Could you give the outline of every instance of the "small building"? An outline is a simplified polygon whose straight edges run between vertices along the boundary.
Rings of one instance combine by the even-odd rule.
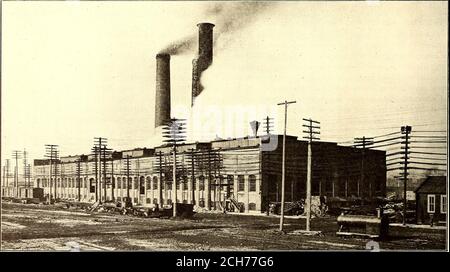
[[[447,190],[446,192],[447,176],[430,176],[425,180],[424,180],[420,186],[415,190],[416,194],[416,220],[417,224],[436,224],[442,222],[446,222],[447,206]]]

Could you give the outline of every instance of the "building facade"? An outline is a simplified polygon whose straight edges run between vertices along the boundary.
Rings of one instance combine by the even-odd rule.
[[[202,208],[220,210],[224,209],[245,212],[265,212],[270,202],[279,202],[281,198],[282,134],[269,137],[244,138],[178,145],[176,151],[176,183],[178,203],[191,203]],[[88,202],[103,201],[124,201],[128,196],[135,205],[169,205],[174,201],[173,190],[173,148],[169,146],[162,146],[151,149],[136,149],[110,153],[103,156],[87,155],[63,157],[51,164],[49,160],[34,160],[34,187],[44,188],[44,194],[61,199],[70,199]],[[363,150],[325,142],[313,142],[312,147],[312,195],[347,198],[352,197],[371,198],[385,196],[386,176],[385,151]],[[307,151],[308,143],[288,135],[286,142],[286,174],[285,193],[287,202],[304,199],[306,195]],[[50,167],[52,171],[52,179],[50,183]]]

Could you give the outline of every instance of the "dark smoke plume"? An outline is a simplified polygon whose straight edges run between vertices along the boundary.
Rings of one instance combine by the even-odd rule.
[[[216,24],[214,40],[218,39],[222,34],[232,34],[233,32],[242,30],[253,22],[262,12],[277,4],[273,2],[250,1],[244,2],[229,2],[228,1],[215,3],[207,4],[204,12],[206,20]],[[170,44],[158,53],[166,53],[172,55],[176,55],[185,53],[193,49],[196,44],[197,40],[196,34],[193,34]]]

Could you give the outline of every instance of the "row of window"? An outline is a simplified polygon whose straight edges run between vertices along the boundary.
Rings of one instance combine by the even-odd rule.
[[[435,213],[436,211],[436,195],[432,194],[430,194],[428,195],[427,208],[427,212],[430,213]],[[447,196],[445,195],[440,195],[440,213],[446,213],[447,211]]]
[[[113,182],[112,184],[114,188],[122,189],[122,188],[126,189],[128,187],[132,189],[131,185],[133,181],[133,188],[138,188],[138,183],[141,191],[153,189],[154,190],[158,189],[158,177],[147,177],[145,183],[144,177],[139,177],[139,183],[137,177],[134,178],[134,183],[132,178],[129,178],[129,183],[127,187],[127,179],[127,178],[116,177],[118,178],[113,178]],[[57,187],[70,187],[77,188],[78,186],[77,179],[70,178],[68,179],[63,179],[62,182],[58,179],[57,182]],[[248,190],[251,192],[256,192],[256,175],[249,175],[248,180]],[[185,175],[182,180],[178,180],[176,184],[177,189],[186,190],[188,189],[188,180]],[[244,175],[238,175],[238,186],[237,191],[241,192],[245,191],[245,180]],[[199,190],[204,192],[205,188],[205,177],[200,175],[199,180]],[[227,178],[228,184],[233,184],[234,180],[234,175],[228,175]],[[43,179],[42,184],[43,187],[48,187],[49,185],[47,179]],[[87,182],[86,178],[80,184],[81,187],[87,187]],[[166,185],[170,191],[172,188],[172,182],[167,182]],[[95,186],[95,180],[91,178],[90,181],[90,187]],[[223,177],[221,176],[217,182],[223,184]],[[108,176],[107,183],[110,187],[111,184],[111,180]],[[40,179],[37,179],[38,187],[40,186]],[[192,186],[196,187],[196,181],[195,179]]]

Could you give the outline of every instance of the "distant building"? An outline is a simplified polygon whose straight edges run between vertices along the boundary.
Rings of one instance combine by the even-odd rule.
[[[435,224],[443,221],[446,222],[447,210],[447,193],[446,189],[447,181],[447,176],[429,176],[416,190],[416,212],[417,224],[430,224],[431,217],[433,217],[433,221]]]
[[[281,198],[282,135],[273,135],[271,140],[265,137],[230,139],[199,143],[188,143],[177,146],[177,202],[182,203],[192,203],[200,207],[219,210],[223,209],[246,212],[265,212],[270,202],[280,202]],[[171,204],[173,184],[172,179],[172,167],[173,163],[172,146],[160,146],[150,149],[138,149],[116,152],[107,158],[106,162],[96,167],[95,155],[61,158],[53,169],[57,173],[55,177],[57,198],[70,199],[78,199],[79,192],[81,201],[93,202],[98,199],[120,201],[129,194],[134,204]],[[342,146],[328,142],[313,142],[312,147],[312,194],[316,196],[369,198],[382,197],[386,195],[386,167],[384,151],[366,150],[363,154],[361,149]],[[286,136],[286,175],[285,190],[287,202],[304,199],[306,195],[307,159],[307,142],[298,140],[295,136]],[[34,166],[34,176],[35,186],[44,188],[47,195],[50,191],[49,182],[49,161],[36,160]],[[127,180],[126,161],[128,156],[130,162],[129,181],[127,190]],[[80,183],[77,179],[77,161],[80,161]],[[102,171],[100,182],[96,180],[96,171]],[[364,159],[364,178],[362,178],[361,165]],[[54,183],[52,182],[52,196],[54,193]]]

